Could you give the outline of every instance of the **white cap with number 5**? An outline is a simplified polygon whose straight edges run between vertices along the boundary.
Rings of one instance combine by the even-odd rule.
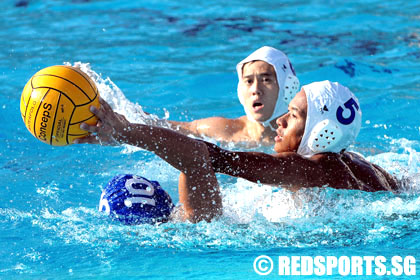
[[[321,82],[316,82],[303,86],[306,95],[307,103],[307,115],[304,134],[299,147],[297,153],[303,156],[308,157],[318,153],[329,152],[333,152],[338,153],[345,149],[354,142],[360,130],[362,117],[361,109],[357,98],[349,89],[336,82],[323,81]]]

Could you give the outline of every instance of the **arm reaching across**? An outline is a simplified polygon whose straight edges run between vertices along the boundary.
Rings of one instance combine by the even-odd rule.
[[[254,152],[233,152],[222,149],[216,145],[199,140],[195,140],[168,129],[137,124],[131,124],[118,114],[114,113],[107,103],[101,100],[102,108],[98,109],[93,107],[92,111],[102,121],[96,126],[88,126],[83,123],[82,128],[97,134],[79,140],[79,143],[122,143],[136,146],[153,152],[183,173],[180,183],[180,199],[190,220],[198,220],[203,219],[205,213],[213,213],[208,216],[213,218],[221,208],[221,200],[215,173],[221,173],[246,179],[253,182],[299,188],[317,187],[328,185],[335,188],[354,189],[373,191],[384,185],[390,190],[395,188],[386,183],[386,179],[379,169],[371,165],[361,168],[361,159],[357,159],[346,153],[331,153],[319,154],[307,159],[293,152],[285,152],[272,155]],[[214,214],[212,209],[219,209]],[[359,178],[363,176],[363,181]]]
[[[326,186],[343,189],[354,189],[366,191],[398,191],[397,180],[384,170],[360,157],[345,150],[358,134],[361,120],[361,113],[355,96],[346,88],[338,84],[325,81],[306,85],[289,104],[289,112],[278,118],[274,149],[275,155],[252,152],[230,152],[210,143],[193,139],[169,129],[139,124],[132,124],[123,117],[113,112],[107,103],[101,100],[101,109],[91,107],[92,111],[100,120],[96,126],[82,124],[81,128],[95,134],[76,141],[80,143],[130,144],[151,151],[182,172],[179,183],[180,202],[182,203],[186,218],[194,222],[202,220],[210,220],[220,214],[222,210],[220,192],[215,174],[217,172],[243,178],[255,182],[297,188],[319,187]],[[351,113],[344,116],[344,107]],[[317,109],[320,103],[322,110]]]
[[[284,152],[273,155],[255,152],[234,152],[222,149],[214,144],[203,142],[207,145],[210,158],[214,172],[226,174],[231,176],[243,178],[256,183],[268,184],[293,189],[317,187],[327,186],[338,189],[355,189],[372,192],[377,191],[391,191],[393,192],[398,190],[398,184],[394,178],[384,170],[378,166],[368,162],[358,155],[346,152],[338,153],[324,153],[315,155],[309,158],[303,157],[296,153],[292,152]]]
[[[185,218],[193,222],[204,220],[208,221],[220,215],[222,210],[220,192],[216,177],[209,160],[207,148],[205,144],[168,129],[138,124],[131,124],[122,116],[114,112],[110,106],[104,100],[100,100],[101,104],[101,108],[91,107],[91,110],[100,120],[96,126],[90,126],[82,123],[81,128],[94,134],[78,140],[74,143],[109,144],[107,145],[127,144],[139,147],[155,153],[157,155],[182,172],[182,179],[189,184],[182,185],[184,188],[179,190],[180,194],[180,199],[184,212]]]

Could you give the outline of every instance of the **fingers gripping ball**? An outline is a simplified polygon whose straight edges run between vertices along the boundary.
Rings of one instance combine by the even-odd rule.
[[[90,125],[95,125],[97,122],[97,118],[89,109],[91,105],[100,107],[98,90],[94,82],[83,72],[77,68],[66,66],[52,66],[41,70],[34,75],[27,83],[23,90],[20,105],[21,114],[24,122],[29,131],[38,139],[43,142],[55,146],[62,146],[72,144],[74,139],[81,138],[89,135],[89,132],[80,129],[80,124],[84,122]]]
[[[112,218],[120,221],[126,224],[137,224],[163,222],[167,222],[174,206],[171,198],[167,192],[161,188],[158,182],[154,181],[150,181],[143,177],[128,174],[115,176],[106,186],[102,193],[99,206],[99,211],[107,213]]]

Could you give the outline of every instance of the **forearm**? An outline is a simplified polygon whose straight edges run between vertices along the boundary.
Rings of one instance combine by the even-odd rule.
[[[204,143],[190,138],[169,129],[147,125],[130,123],[124,116],[115,113],[106,101],[100,100],[102,107],[99,109],[95,107],[91,107],[91,111],[97,116],[99,120],[97,125],[89,125],[85,123],[81,124],[81,128],[91,133],[91,135],[78,139],[76,143],[109,144],[113,145],[120,144],[127,144],[139,147],[147,150],[153,152],[167,162],[182,172],[184,177],[183,182],[179,184],[180,198],[185,213],[185,217],[193,222],[197,222],[201,220],[210,220],[220,214],[222,208],[219,187],[209,159],[207,147]]]
[[[213,169],[215,172],[237,177],[243,178],[253,182],[261,182],[264,176],[263,176],[266,171],[264,167],[264,162],[266,162],[265,156],[260,156],[256,153],[252,153],[234,152],[222,149],[216,145],[209,143],[205,142],[207,146],[209,153],[210,162],[212,163]],[[265,183],[271,183],[270,181]]]
[[[180,177],[178,189],[179,191],[179,200],[184,210],[185,218],[194,223],[203,220],[209,221],[221,214],[222,210],[222,202],[218,185],[217,179],[210,163],[207,147],[203,142],[195,140],[171,130],[163,128],[136,124],[129,127],[123,135],[125,143],[137,146],[155,153],[157,155],[182,172]]]
[[[278,185],[293,185],[297,184],[303,186],[308,186],[309,178],[307,170],[303,167],[308,167],[308,162],[298,155],[291,153],[278,156],[273,156],[268,154],[255,152],[234,152],[222,149],[216,145],[202,141],[207,147],[210,161],[212,165],[214,172],[221,173],[232,176],[243,178],[250,181],[258,183]]]
[[[208,154],[206,145],[201,142],[166,128],[156,127],[139,124],[130,124],[122,130],[117,140],[121,143],[132,145],[153,152],[167,162],[182,172],[188,174],[192,172],[192,170],[205,167],[208,160]]]

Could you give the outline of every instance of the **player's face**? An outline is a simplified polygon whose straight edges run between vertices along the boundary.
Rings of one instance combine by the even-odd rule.
[[[274,140],[275,140],[274,150],[278,153],[283,152],[297,152],[299,146],[303,136],[305,128],[307,113],[307,104],[306,95],[303,89],[292,99],[289,105],[289,111],[277,119],[276,122],[278,126],[277,135]]]
[[[256,121],[265,121],[269,119],[273,113],[278,96],[279,88],[275,71],[273,66],[263,61],[258,61],[247,62],[243,67],[242,76],[239,89],[244,98],[244,102],[248,112],[249,112]]]

